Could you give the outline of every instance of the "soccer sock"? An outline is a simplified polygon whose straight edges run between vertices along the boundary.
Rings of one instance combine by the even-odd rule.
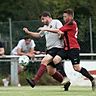
[[[39,69],[36,75],[35,76],[34,81],[37,82],[42,76],[46,70],[46,65],[42,64],[41,64]]]
[[[60,64],[56,64],[56,69],[61,73],[63,77],[67,77],[67,76],[64,70],[63,63],[58,63]]]
[[[57,70],[52,76],[54,79],[61,83],[63,81],[63,77]]]
[[[90,79],[91,82],[93,79],[94,79],[85,68],[82,67],[80,71],[80,73],[89,79]]]

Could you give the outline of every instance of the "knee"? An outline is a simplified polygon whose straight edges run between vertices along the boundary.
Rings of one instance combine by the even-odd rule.
[[[47,68],[47,72],[51,77],[56,71],[56,69],[54,68]]]
[[[53,60],[54,64],[57,64],[61,62],[61,59],[59,58],[54,58]]]
[[[41,64],[47,65],[48,64],[48,60],[45,60],[45,59],[41,61]]]
[[[53,72],[49,70],[47,70],[48,75],[52,76],[53,74]]]
[[[53,59],[53,63],[56,64],[58,63],[57,59]]]
[[[80,66],[75,66],[74,64],[73,69],[78,72],[82,69],[81,68]]]

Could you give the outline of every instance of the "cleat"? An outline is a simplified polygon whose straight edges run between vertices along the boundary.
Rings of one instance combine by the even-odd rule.
[[[35,81],[27,78],[26,80],[31,87],[34,88],[36,84]]]
[[[96,78],[94,78],[92,82],[92,90],[95,91],[96,89]]]
[[[61,84],[65,85],[66,83],[70,82],[69,78],[65,77],[62,82]]]
[[[64,91],[68,91],[69,90],[69,86],[72,84],[68,81],[64,86]]]

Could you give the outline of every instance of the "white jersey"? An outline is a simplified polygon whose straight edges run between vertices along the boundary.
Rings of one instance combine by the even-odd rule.
[[[35,46],[35,44],[33,40],[31,40],[30,44],[25,45],[27,44],[25,44],[25,40],[23,39],[19,41],[17,45],[11,52],[12,55],[16,55],[17,53],[17,48],[19,48],[23,50],[21,51],[25,53],[29,52],[30,48],[32,48],[32,50]]]
[[[47,50],[48,50],[54,47],[59,48],[63,48],[64,46],[63,40],[60,40],[58,34],[57,33],[53,33],[45,31],[46,32],[42,32],[40,33],[41,37],[45,35],[46,40],[46,44]],[[55,19],[53,19],[49,24],[48,26],[46,25],[43,26],[47,28],[58,29],[63,26],[61,22],[59,20]]]

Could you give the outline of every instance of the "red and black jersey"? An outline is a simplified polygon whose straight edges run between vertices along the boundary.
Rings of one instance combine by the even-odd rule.
[[[75,48],[81,49],[80,48],[79,44],[77,40],[78,30],[77,23],[75,21],[71,21],[71,23],[68,23],[64,25],[64,26],[59,29],[63,32],[64,32],[64,48],[65,50],[69,50]]]

